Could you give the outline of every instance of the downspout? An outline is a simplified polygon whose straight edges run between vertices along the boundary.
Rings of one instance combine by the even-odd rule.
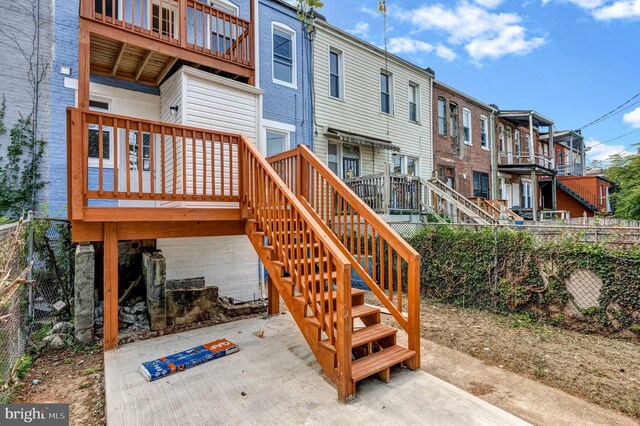
[[[255,87],[260,89],[260,58],[259,41],[260,37],[259,24],[259,6],[260,0],[256,0],[252,2],[252,12],[254,19],[252,23],[254,27],[254,78]],[[256,123],[257,127],[256,138],[256,142],[260,151],[263,144],[262,138],[263,114],[263,94],[258,94],[258,107]],[[259,257],[258,259],[258,274],[259,272],[258,289],[259,299],[262,305],[266,306],[267,303],[264,295],[265,289],[264,266]]]
[[[429,133],[431,141],[429,145],[431,148],[430,158],[431,162],[431,166],[428,174],[425,178],[426,180],[433,178],[433,173],[436,167],[435,152],[433,145],[434,141],[433,140],[434,133],[433,124],[433,89],[434,77],[430,75],[430,85],[429,102],[431,113],[429,117],[430,125],[430,129]],[[424,173],[422,173],[422,177],[424,177]]]
[[[535,169],[535,158],[533,132],[533,111],[531,111],[529,115],[529,154],[530,162],[534,167],[531,173],[532,186],[531,195],[532,200],[533,216],[533,220],[535,223],[538,219],[537,217],[538,211],[538,203],[539,199],[538,194],[538,186],[537,177]]]
[[[499,182],[497,174],[497,153],[495,135],[495,112],[493,109],[490,114],[490,157],[492,174],[491,197],[494,200],[498,198],[498,186],[497,188]]]

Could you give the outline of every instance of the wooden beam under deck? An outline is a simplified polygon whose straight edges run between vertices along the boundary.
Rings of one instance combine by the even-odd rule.
[[[209,221],[175,222],[122,222],[117,224],[118,239],[123,240],[146,239],[171,238],[210,237],[219,236],[245,235],[245,221]],[[104,224],[97,222],[74,222],[72,226],[72,242],[95,242],[104,241]]]
[[[82,219],[85,222],[173,222],[177,221],[186,222],[207,221],[211,222],[220,221],[236,221],[241,220],[241,210],[238,208],[174,208],[152,207],[84,207]]]

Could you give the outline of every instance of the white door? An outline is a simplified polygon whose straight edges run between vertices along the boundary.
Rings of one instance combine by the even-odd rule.
[[[504,192],[503,196],[504,198],[507,202],[507,207],[512,208],[513,206],[512,191],[512,187],[510,183],[505,183],[504,188]]]

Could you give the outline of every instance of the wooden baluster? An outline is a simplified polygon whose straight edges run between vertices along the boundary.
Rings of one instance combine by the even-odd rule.
[[[177,151],[176,130],[173,126],[171,130],[172,150],[172,160],[173,182],[173,199],[176,199],[177,195],[177,169],[178,165],[177,156]]]
[[[149,186],[150,192],[152,200],[155,197],[156,190],[155,179],[155,158],[154,154],[155,136],[153,124],[150,124],[149,137],[149,152],[150,160],[149,181],[150,179]]]
[[[195,1],[197,2],[193,2],[193,44],[194,48],[197,48],[198,44],[197,35],[197,17],[198,9],[197,9],[199,2]]]
[[[206,198],[208,194],[207,193],[207,147],[206,134],[203,134],[202,143],[202,147],[203,155],[202,153],[203,165],[203,198]]]
[[[396,269],[397,267],[397,298],[398,296],[397,306],[399,311],[402,312],[402,259],[399,253],[396,252],[397,262]]]
[[[387,241],[387,283],[389,298],[391,300],[393,300],[393,257],[391,245]]]
[[[160,144],[161,154],[161,177],[160,175],[161,183],[161,197],[164,198],[166,191],[166,164],[165,141],[165,126],[161,126]]]
[[[335,344],[333,322],[335,302],[333,298],[333,273],[338,271],[337,270],[332,262],[328,271],[327,289],[328,303],[328,309],[329,327],[325,330],[328,336],[328,339],[331,344]],[[323,316],[321,319],[321,323],[325,328],[325,319]],[[334,262],[333,256],[330,257]]]
[[[366,220],[365,220],[363,224],[364,230],[364,259],[365,263],[364,268],[367,273],[367,274],[371,275],[371,271],[369,267],[368,252],[369,254],[369,245],[368,224]]]
[[[197,132],[193,131],[191,132],[192,136],[191,141],[192,142],[191,146],[192,152],[192,173],[191,171],[192,179],[192,199],[195,199],[197,195],[197,166],[196,159],[197,155],[196,150],[196,141],[198,134]]]
[[[229,144],[229,197],[232,198],[233,196],[234,173],[233,162],[233,153],[234,139],[230,137]]]
[[[202,51],[206,51],[207,47],[207,43],[205,40],[207,35],[205,34],[207,25],[206,26],[205,17],[207,16],[206,11],[204,5],[201,5],[202,11],[201,17],[202,31]]]
[[[137,142],[138,154],[137,158],[138,178],[138,193],[141,198],[142,193],[143,179],[142,168],[143,170],[143,137],[141,129],[142,124],[139,121],[137,124],[138,133],[137,131]]]
[[[113,188],[115,196],[117,197],[119,188],[118,181],[119,174],[118,147],[119,142],[118,139],[119,128],[118,127],[118,121],[115,117],[113,120],[113,125],[112,129],[113,135],[113,158],[112,158],[114,170]]]
[[[185,130],[181,128],[181,137],[182,159],[182,200],[186,199],[187,191],[187,139],[185,135]]]
[[[130,162],[130,153],[131,145],[130,138],[130,121],[126,119],[125,125],[125,129],[126,133],[125,137],[126,143],[125,150],[126,158],[125,156],[126,178],[126,196],[129,198],[131,195],[131,175],[130,171],[131,167]]]
[[[106,20],[106,1],[104,0],[102,0],[102,4],[101,15],[102,21],[105,22]]]
[[[213,139],[219,139],[219,138],[218,134],[214,135],[212,139],[211,160],[211,179],[212,191],[212,195],[214,199],[217,197],[216,188],[216,178],[215,173],[216,169],[215,158],[215,149],[218,142],[218,141]]]
[[[219,23],[219,13],[217,9],[215,11],[216,31],[216,41],[215,39],[216,46],[216,50],[215,48],[216,55],[219,55],[220,50],[220,46],[219,41],[220,43]]]
[[[224,153],[226,145],[227,136],[222,136],[221,140],[220,155],[220,173],[221,193],[221,197],[224,198],[225,196],[225,188],[224,165]]]
[[[98,191],[100,195],[103,195],[103,160],[104,154],[103,143],[104,145],[103,136],[103,116],[99,114],[98,119],[98,142],[99,174],[99,179]]]

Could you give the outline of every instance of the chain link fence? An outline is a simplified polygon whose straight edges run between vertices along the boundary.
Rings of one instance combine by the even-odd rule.
[[[464,307],[475,308],[510,314],[525,314],[547,319],[559,324],[566,323],[593,331],[634,333],[640,336],[640,228],[556,226],[515,226],[499,225],[483,226],[463,224],[426,224],[403,222],[395,222],[390,225],[414,246],[422,256],[421,269],[421,292],[429,299]]]
[[[8,395],[10,383],[28,361],[23,355],[28,351],[28,342],[33,343],[37,347],[43,347],[42,340],[47,338],[56,323],[63,321],[72,321],[72,312],[74,272],[74,247],[71,241],[71,232],[70,223],[64,220],[45,218],[31,218],[23,223],[18,222],[0,227],[0,256],[2,287],[6,288],[30,265],[26,284],[19,287],[0,308],[0,401],[5,401]]]

